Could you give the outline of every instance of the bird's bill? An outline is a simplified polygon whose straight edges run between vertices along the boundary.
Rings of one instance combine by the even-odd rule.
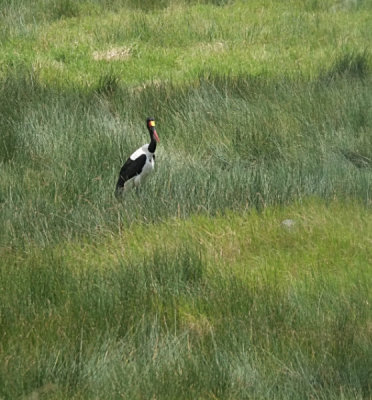
[[[157,142],[161,141],[160,140],[157,133],[155,129],[153,129],[153,131],[154,137]]]

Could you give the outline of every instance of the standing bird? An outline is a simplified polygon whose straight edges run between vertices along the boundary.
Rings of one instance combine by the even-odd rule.
[[[155,159],[155,152],[157,143],[159,140],[155,127],[155,123],[154,119],[149,117],[146,121],[147,127],[148,128],[151,140],[149,144],[146,144],[139,148],[129,157],[120,170],[119,178],[116,185],[115,195],[118,196],[124,193],[129,188],[134,186],[138,187],[145,177],[154,169]]]

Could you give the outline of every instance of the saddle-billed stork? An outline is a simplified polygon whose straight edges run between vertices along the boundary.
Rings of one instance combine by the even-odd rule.
[[[153,171],[155,162],[155,153],[157,142],[159,142],[159,138],[155,128],[155,120],[149,116],[146,121],[147,127],[148,128],[151,140],[149,144],[146,144],[136,150],[127,160],[121,168],[116,186],[115,195],[118,196],[122,195],[127,189],[133,187],[133,186],[138,187],[139,185],[149,173]]]

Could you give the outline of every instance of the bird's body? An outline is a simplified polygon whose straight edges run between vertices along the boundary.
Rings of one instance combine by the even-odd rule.
[[[148,151],[148,143],[135,151],[128,159],[122,167],[120,172],[119,177],[117,184],[117,188],[121,188],[126,189],[132,186],[138,186],[148,175],[154,169],[155,159],[155,155]]]
[[[149,144],[146,144],[139,148],[129,157],[120,170],[118,181],[117,181],[115,194],[118,196],[126,192],[129,188],[138,187],[149,174],[154,170],[155,162],[155,156],[156,144],[159,140],[155,127],[155,121],[151,118],[147,118],[147,127],[149,131],[151,140]]]

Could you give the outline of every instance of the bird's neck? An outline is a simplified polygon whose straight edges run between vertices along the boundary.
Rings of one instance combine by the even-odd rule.
[[[154,134],[150,134],[151,138],[150,145],[149,143],[148,150],[149,152],[154,153],[156,149],[156,144],[157,144],[155,139],[153,135]]]

